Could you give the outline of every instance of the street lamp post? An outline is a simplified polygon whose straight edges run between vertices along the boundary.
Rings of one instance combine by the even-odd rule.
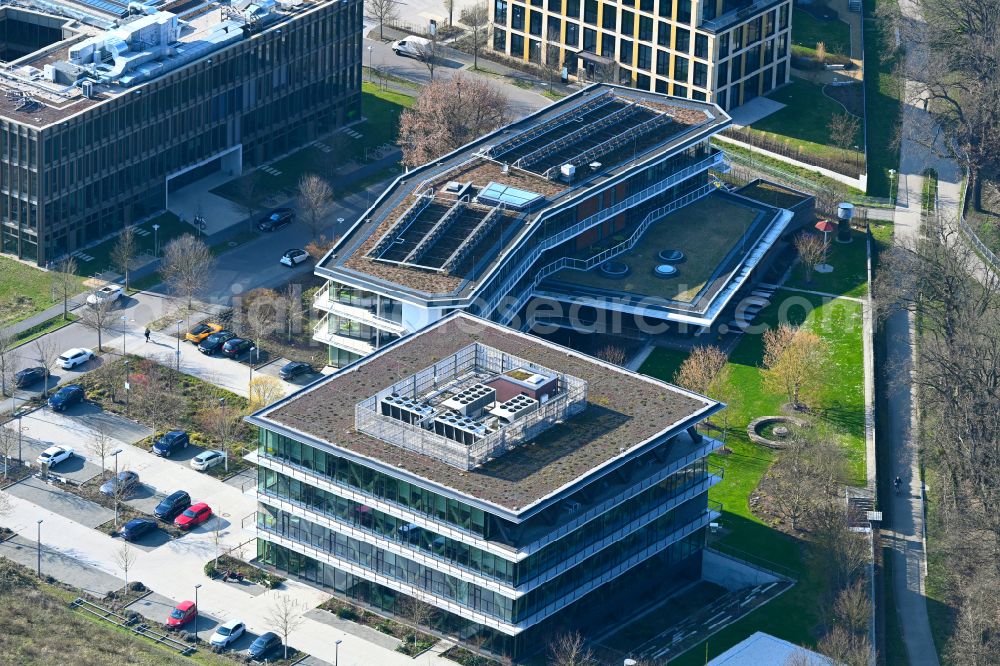
[[[896,169],[889,169],[890,183],[890,200],[894,205],[896,201],[896,192],[894,184],[895,182]]]
[[[176,323],[177,328],[176,335],[176,369],[179,373],[180,359],[180,327],[184,320],[177,320]]]
[[[41,524],[43,523],[43,519],[38,519],[37,522],[37,574],[40,579],[41,575],[41,539],[40,534]]]
[[[127,319],[127,315],[122,315],[120,318],[122,322],[122,328],[123,342],[122,355],[124,359],[126,352],[126,337]]]
[[[12,403],[11,412],[12,418],[17,418],[18,422],[18,457],[19,465],[22,461],[22,415],[17,412],[16,403],[16,395],[12,392],[11,399],[11,405]],[[9,464],[9,458],[4,463],[6,468]]]
[[[259,351],[256,346],[252,346],[249,351],[250,383],[252,385],[253,378],[254,364],[254,355],[257,351],[257,359],[259,362]]]
[[[198,590],[202,585],[199,583],[194,586],[195,594],[195,607],[194,626],[196,642],[198,638],[198,623],[200,611],[198,604]]]
[[[161,226],[157,224],[153,224],[152,227],[154,231],[154,256],[158,256],[158,230]]]
[[[335,641],[335,665],[333,666],[339,666],[339,646],[342,642],[343,641],[339,639]]]
[[[115,506],[115,529],[117,530],[119,518],[119,502],[120,492],[118,492],[118,456],[124,449],[118,448],[110,452],[110,455],[114,456],[115,464],[115,473],[113,483]]]
[[[367,48],[369,56],[369,77],[371,82],[374,83],[374,75],[372,63],[373,49],[373,45],[369,45]]]
[[[226,404],[224,396],[219,398],[220,416],[220,425],[221,443],[224,454],[224,468],[227,473],[228,471],[228,452],[227,443],[228,425],[226,422]]]
[[[129,410],[129,396],[130,388],[128,367],[129,365],[129,361],[127,358],[124,362],[124,386],[123,386],[125,393],[125,413],[127,417]]]

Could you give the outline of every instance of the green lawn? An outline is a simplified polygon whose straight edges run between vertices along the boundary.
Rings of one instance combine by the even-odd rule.
[[[0,327],[5,327],[25,319],[61,301],[53,295],[51,274],[38,268],[0,255]],[[77,293],[86,290],[80,278]]]
[[[838,103],[824,95],[821,86],[806,80],[793,77],[789,84],[766,96],[787,106],[755,123],[753,129],[763,133],[774,140],[786,144],[794,150],[824,158],[854,163],[855,155],[853,151],[846,151],[834,145],[831,140],[828,125],[834,115],[844,113],[844,108]],[[852,145],[863,146],[863,135],[859,128]]]
[[[722,526],[726,533],[720,543],[743,552],[765,565],[770,562],[795,572],[799,582],[788,592],[713,636],[708,642],[708,655],[715,656],[757,631],[764,631],[798,644],[815,644],[814,630],[821,616],[817,602],[822,592],[822,573],[811,570],[803,554],[803,542],[770,528],[751,513],[747,500],[770,465],[774,452],[749,442],[744,426],[756,416],[777,413],[786,398],[765,391],[760,366],[763,345],[761,335],[745,335],[731,355],[729,365],[736,397],[731,407],[733,428],[726,444],[732,453],[713,456],[712,462],[724,468],[725,480],[710,491],[710,498],[723,504]],[[831,369],[825,373],[829,378],[816,411],[817,417],[837,430],[848,452],[850,483],[863,484],[865,480],[863,388],[863,361],[861,341],[861,311],[859,303],[839,299],[834,301],[785,291],[761,315],[759,322],[776,325],[781,310],[792,324],[800,324],[823,335],[832,345]],[[658,347],[639,371],[670,381],[685,354]],[[670,663],[692,666],[704,663],[706,648],[704,642]]]
[[[308,146],[270,164],[280,174],[276,176],[258,171],[265,197],[280,191],[293,192],[303,174],[328,172],[331,162],[341,164],[354,160],[364,165],[366,151],[387,143],[395,144],[398,134],[398,125],[400,112],[414,103],[413,96],[391,90],[381,90],[378,85],[367,81],[362,84],[362,114],[365,120],[350,128],[363,136],[357,139],[339,131],[319,142],[330,148],[332,152],[325,152],[316,145]],[[214,189],[212,193],[235,200],[241,197],[240,179],[234,179]],[[344,194],[334,181],[335,195],[340,196]]]
[[[885,50],[882,32],[873,16],[876,6],[880,3],[895,3],[897,0],[864,0],[865,89],[867,113],[868,191],[869,196],[890,197],[890,169],[899,170],[899,147],[895,145],[901,116],[901,82],[893,73],[898,61],[898,57],[893,57],[884,62]]]
[[[189,224],[180,221],[179,217],[168,211],[164,212],[135,227],[142,232],[147,232],[147,236],[139,232],[136,236],[138,249],[137,254],[153,254],[158,243],[160,252],[169,241],[186,233],[194,233],[195,229]],[[117,235],[81,252],[93,258],[85,261],[80,256],[75,257],[78,265],[78,274],[85,276],[92,276],[107,270],[114,270],[110,256],[117,241]],[[154,233],[153,224],[159,225],[159,229]]]
[[[806,48],[814,52],[817,42],[824,42],[827,53],[833,54],[850,55],[850,26],[842,20],[828,21],[819,21],[806,11],[797,7],[793,9],[792,44]]]
[[[17,346],[24,345],[40,337],[70,324],[79,319],[77,315],[69,312],[66,319],[61,313],[53,317],[46,320],[20,333],[17,337]]]
[[[827,258],[827,263],[835,269],[829,273],[820,273],[812,270],[808,276],[806,268],[802,263],[794,267],[785,286],[845,296],[862,297],[867,294],[867,273],[865,232],[853,230],[851,243],[844,244],[834,241],[835,232],[831,234]]]
[[[801,189],[811,189],[815,187],[823,187],[844,192],[850,202],[852,197],[863,196],[865,193],[858,189],[846,185],[823,175],[813,169],[799,167],[761,154],[753,154],[752,160],[753,166],[767,174],[772,172],[774,178],[780,181],[787,181],[794,187]],[[750,159],[750,150],[741,145],[714,140],[712,145],[732,156],[738,165],[745,166]],[[795,183],[794,179],[804,180],[807,184]]]

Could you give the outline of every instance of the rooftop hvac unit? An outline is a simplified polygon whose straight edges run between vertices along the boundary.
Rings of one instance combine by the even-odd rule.
[[[562,176],[566,181],[570,181],[574,178],[576,170],[576,166],[572,163],[563,164],[560,168],[560,172]]]
[[[496,401],[496,391],[491,387],[478,383],[464,389],[442,403],[443,407],[459,413],[464,416],[476,416],[488,405]]]
[[[390,395],[381,400],[381,415],[415,425],[419,425],[424,421],[436,415],[436,410],[428,405],[408,398],[396,397]]]
[[[494,432],[488,427],[482,423],[470,418],[457,415],[446,415],[436,418],[433,422],[433,427],[435,434],[439,435],[468,446]]]
[[[89,99],[92,98],[94,93],[93,88],[93,81],[83,81],[81,85],[83,96]]]
[[[500,419],[501,423],[508,424],[531,413],[537,409],[539,405],[538,401],[526,395],[518,395],[498,405],[490,410],[490,414]]]

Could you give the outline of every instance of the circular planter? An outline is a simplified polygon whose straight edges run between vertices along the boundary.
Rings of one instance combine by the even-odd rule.
[[[794,434],[795,430],[806,428],[810,425],[804,420],[789,416],[764,416],[751,421],[747,427],[747,433],[750,440],[755,443],[774,449],[783,449],[787,440]],[[780,439],[768,438],[761,434],[767,427],[776,424],[784,424],[772,429],[773,436],[780,433],[779,428],[784,428],[787,434]]]
[[[604,276],[612,278],[625,278],[630,272],[630,268],[626,263],[612,260],[609,260],[602,263],[599,268],[600,271]]]
[[[686,257],[683,251],[676,249],[667,249],[659,251],[658,258],[662,261],[666,262],[677,263],[684,261]]]
[[[653,269],[655,276],[666,279],[675,277],[679,271],[675,266],[668,264],[660,264]]]

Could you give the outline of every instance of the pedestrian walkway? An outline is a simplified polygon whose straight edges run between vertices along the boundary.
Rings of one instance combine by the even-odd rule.
[[[64,304],[60,302],[23,320],[10,325],[3,330],[4,336],[16,337],[33,327],[38,326],[53,318],[60,316],[64,313]],[[87,296],[92,292],[86,291],[69,298],[66,309],[71,312],[85,303]]]

